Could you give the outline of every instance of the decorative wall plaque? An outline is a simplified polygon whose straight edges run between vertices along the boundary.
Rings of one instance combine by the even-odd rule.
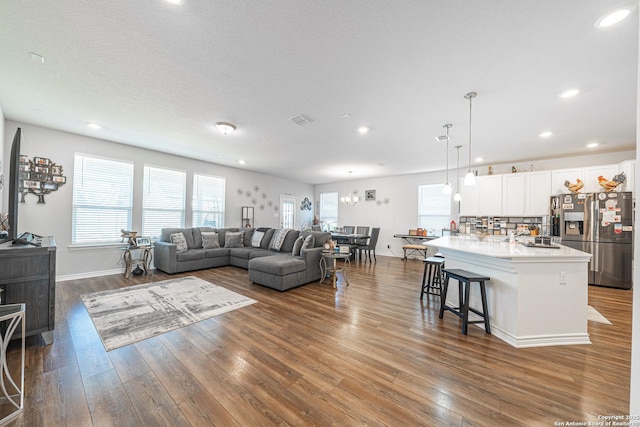
[[[26,155],[20,155],[20,177],[19,190],[21,194],[21,202],[24,203],[26,194],[31,193],[38,197],[38,203],[45,204],[44,196],[58,190],[58,188],[66,183],[66,178],[63,174],[63,167],[55,163],[52,163],[50,159],[41,157],[34,157],[32,161]]]

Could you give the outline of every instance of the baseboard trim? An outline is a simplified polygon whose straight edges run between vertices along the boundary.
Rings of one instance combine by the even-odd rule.
[[[97,271],[81,273],[65,275],[57,276],[56,278],[56,282],[62,282],[66,281],[93,278],[102,276],[119,274],[123,274],[123,268],[108,270],[101,271]]]

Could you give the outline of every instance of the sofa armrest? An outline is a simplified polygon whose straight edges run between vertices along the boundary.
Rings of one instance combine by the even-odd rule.
[[[301,257],[305,260],[306,266],[307,279],[311,281],[320,279],[321,275],[320,266],[320,260],[322,256],[323,247],[314,247],[316,248],[302,249],[301,252]]]
[[[156,268],[168,273],[175,273],[177,270],[177,248],[175,244],[162,241],[156,241],[154,244],[154,264]]]

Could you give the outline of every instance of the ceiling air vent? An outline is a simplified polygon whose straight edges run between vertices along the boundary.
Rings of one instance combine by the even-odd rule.
[[[292,117],[290,120],[296,124],[300,126],[304,126],[313,123],[313,120],[307,116],[303,114],[299,114],[299,115]]]

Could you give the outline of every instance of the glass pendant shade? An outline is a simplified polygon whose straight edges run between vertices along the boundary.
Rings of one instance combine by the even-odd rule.
[[[448,182],[444,184],[443,189],[443,194],[451,194],[452,189],[451,188],[451,184]]]
[[[461,200],[461,196],[459,192],[456,192],[454,195],[454,201],[459,201]]]
[[[472,171],[468,171],[464,179],[464,185],[466,186],[475,185],[475,176],[473,172]]]

